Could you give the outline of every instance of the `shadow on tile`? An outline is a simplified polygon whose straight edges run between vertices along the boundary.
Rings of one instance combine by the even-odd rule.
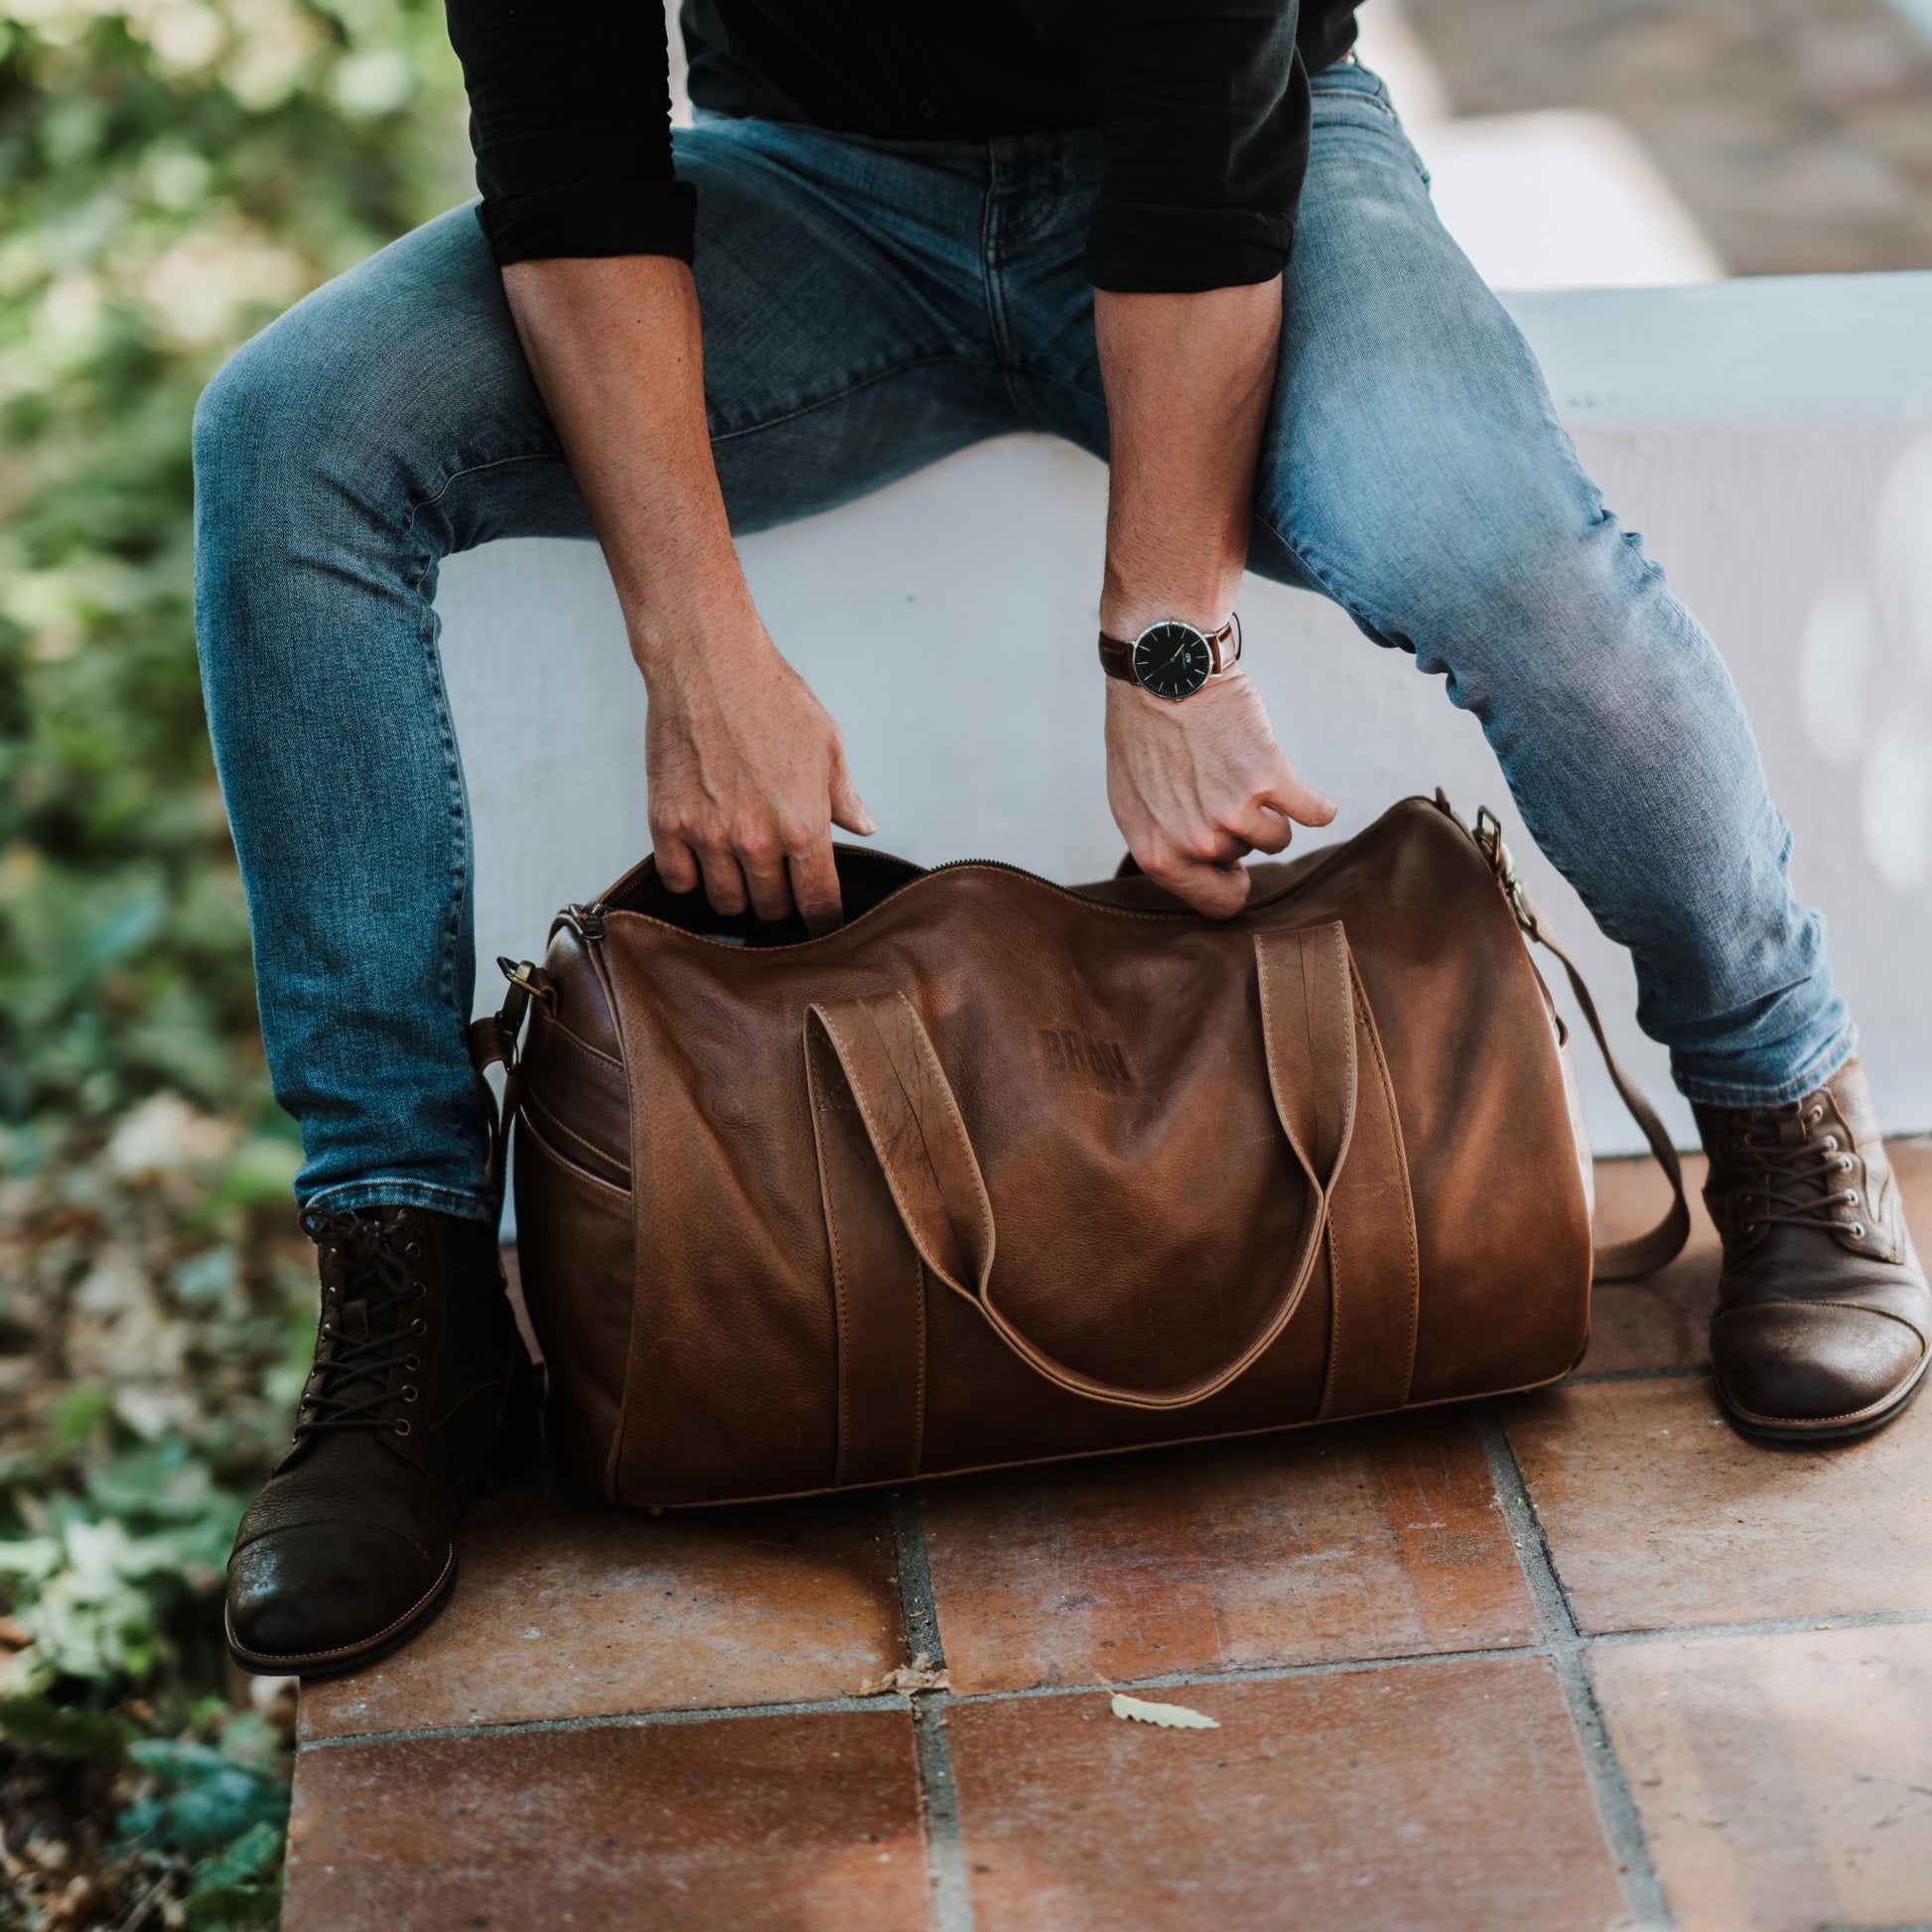
[[[902,1661],[897,1590],[885,1501],[877,1495],[652,1516],[531,1486],[479,1505],[464,1522],[457,1588],[439,1618],[407,1648],[353,1675],[308,1686],[300,1703],[303,1737],[612,1714],[799,1702],[842,1696]]]
[[[957,1705],[946,1719],[980,1932],[1201,1932],[1202,1928],[1349,1927],[1350,1932],[1602,1932],[1620,1912],[1620,1891],[1556,1676],[1546,1659],[1510,1656],[1393,1666],[1274,1681],[1234,1680],[1169,1694],[1218,1721],[1218,1730],[1163,1730],[1114,1719],[1102,1693]]]
[[[1797,1932],[1819,1925],[1902,1925],[1932,1922],[1932,1627],[1924,1624],[1610,1645],[1592,1653],[1591,1673],[1661,1876],[1683,1932]]]
[[[1667,1381],[1570,1385],[1504,1405],[1504,1422],[1581,1626],[1594,1632],[1932,1608],[1932,1401],[1918,1404],[1887,1430],[1863,1441],[1814,1449],[1778,1449],[1745,1441],[1721,1420],[1705,1382]]]
[[[947,1664],[960,1692],[1129,1680],[1177,1671],[1206,1671],[1513,1645],[1534,1640],[1535,1618],[1469,1416],[1450,1411],[932,1484],[920,1493]]]
[[[716,1721],[365,1743],[305,1751],[299,1763],[291,1824],[285,1932],[442,1932],[447,1928],[733,1927],[735,1932],[897,1932],[924,1924],[926,1885],[910,1720],[902,1711]]]

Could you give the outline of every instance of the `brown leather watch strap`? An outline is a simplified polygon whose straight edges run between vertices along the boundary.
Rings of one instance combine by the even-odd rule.
[[[1203,633],[1212,656],[1209,678],[1222,676],[1239,662],[1243,648],[1238,615],[1231,615],[1224,624],[1211,633]],[[1102,631],[1098,639],[1100,662],[1107,675],[1131,683],[1137,682],[1133,666],[1134,652],[1139,639],[1119,639]]]

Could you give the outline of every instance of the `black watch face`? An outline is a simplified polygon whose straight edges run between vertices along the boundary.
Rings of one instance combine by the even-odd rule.
[[[1212,651],[1204,635],[1192,626],[1176,621],[1166,621],[1150,627],[1135,643],[1132,662],[1137,682],[1157,696],[1173,702],[1200,691],[1213,670]]]

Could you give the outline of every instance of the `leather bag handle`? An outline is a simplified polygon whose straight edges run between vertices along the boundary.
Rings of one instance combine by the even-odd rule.
[[[1310,1205],[1282,1292],[1251,1338],[1222,1366],[1167,1389],[1140,1389],[1103,1382],[1059,1361],[1029,1339],[998,1306],[991,1292],[996,1233],[992,1207],[965,1122],[925,1029],[903,994],[890,990],[810,1007],[805,1025],[819,1030],[839,1061],[900,1220],[923,1263],[944,1286],[974,1308],[1011,1352],[1045,1379],[1074,1394],[1123,1408],[1169,1412],[1201,1403],[1232,1384],[1276,1342],[1300,1305],[1315,1266],[1354,1124],[1357,1084],[1354,975],[1342,924],[1332,923],[1257,934],[1255,948],[1267,1071],[1278,1120],[1310,1187]]]

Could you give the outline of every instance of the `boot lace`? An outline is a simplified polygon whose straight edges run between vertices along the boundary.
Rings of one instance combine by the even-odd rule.
[[[1843,1183],[1858,1164],[1834,1134],[1793,1143],[1783,1142],[1774,1124],[1765,1139],[1747,1129],[1733,1145],[1729,1158],[1737,1173],[1729,1190],[1742,1220],[1741,1232],[1749,1236],[1772,1224],[1848,1231],[1857,1239],[1866,1233],[1863,1221],[1847,1222],[1844,1210],[1858,1210],[1863,1202],[1860,1188]],[[1807,1127],[1823,1120],[1823,1107],[1812,1107],[1806,1115]]]
[[[420,1350],[430,1331],[426,1319],[408,1311],[428,1293],[412,1265],[420,1249],[406,1222],[393,1225],[351,1212],[310,1214],[304,1227],[328,1259],[333,1256],[340,1267],[340,1282],[325,1290],[318,1359],[297,1417],[294,1442],[332,1431],[388,1429],[405,1438],[412,1430],[406,1416],[384,1421],[396,1374],[421,1370]],[[401,1402],[414,1404],[420,1391],[406,1382],[399,1392]]]

